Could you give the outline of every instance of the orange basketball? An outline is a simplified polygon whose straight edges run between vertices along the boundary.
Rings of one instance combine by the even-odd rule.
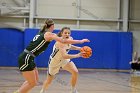
[[[91,57],[92,53],[92,49],[88,46],[83,46],[80,50],[80,52],[85,52],[82,56],[83,58],[87,58]]]

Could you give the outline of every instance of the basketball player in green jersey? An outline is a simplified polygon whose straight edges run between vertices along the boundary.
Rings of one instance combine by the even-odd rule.
[[[19,69],[21,72],[25,80],[25,81],[17,91],[13,93],[28,93],[31,89],[37,85],[38,81],[38,71],[36,65],[34,61],[34,58],[43,52],[48,46],[51,41],[54,40],[64,43],[71,44],[81,43],[88,42],[90,41],[87,39],[77,40],[73,40],[63,39],[59,37],[54,33],[52,33],[54,29],[54,23],[52,19],[47,19],[45,22],[44,26],[43,27],[39,32],[33,39],[30,43],[19,56],[18,61],[19,65]]]

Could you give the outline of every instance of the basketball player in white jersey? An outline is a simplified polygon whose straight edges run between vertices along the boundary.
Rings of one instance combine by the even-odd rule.
[[[71,50],[80,50],[81,47],[78,47],[70,44],[66,44],[58,42],[57,41],[54,45],[52,55],[51,53],[48,67],[48,73],[47,78],[44,82],[43,86],[40,92],[41,93],[45,93],[45,92],[48,88],[54,78],[55,75],[59,72],[60,68],[62,68],[67,71],[71,73],[72,74],[71,79],[71,85],[72,89],[71,93],[78,93],[76,89],[76,84],[78,76],[78,70],[74,63],[71,61],[70,60],[70,59],[75,58],[82,57],[82,54],[81,53],[75,54],[68,54],[68,51]],[[72,39],[72,37],[70,37],[71,32],[69,27],[65,27],[59,32],[58,36],[63,38],[64,39]]]

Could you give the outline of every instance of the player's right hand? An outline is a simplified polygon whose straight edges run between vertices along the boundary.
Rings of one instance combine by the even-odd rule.
[[[82,43],[86,42],[90,42],[90,40],[86,39],[82,39],[81,42]]]

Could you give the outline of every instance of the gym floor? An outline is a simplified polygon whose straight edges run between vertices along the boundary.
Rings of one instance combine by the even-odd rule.
[[[140,73],[134,74],[133,74],[128,71],[119,71],[113,70],[89,69],[79,69],[79,79],[77,85],[77,89],[79,92],[80,93],[140,93]],[[0,93],[12,93],[20,87],[20,86],[24,81],[24,80],[17,68],[8,68],[3,67],[1,68],[0,69]],[[62,70],[60,72],[56,77],[46,93],[70,93],[70,82],[69,84],[70,77],[70,73]],[[43,82],[44,81],[46,77],[47,69],[39,69],[39,82],[37,86],[33,88],[31,92],[29,93],[39,93],[39,92],[41,89]]]

